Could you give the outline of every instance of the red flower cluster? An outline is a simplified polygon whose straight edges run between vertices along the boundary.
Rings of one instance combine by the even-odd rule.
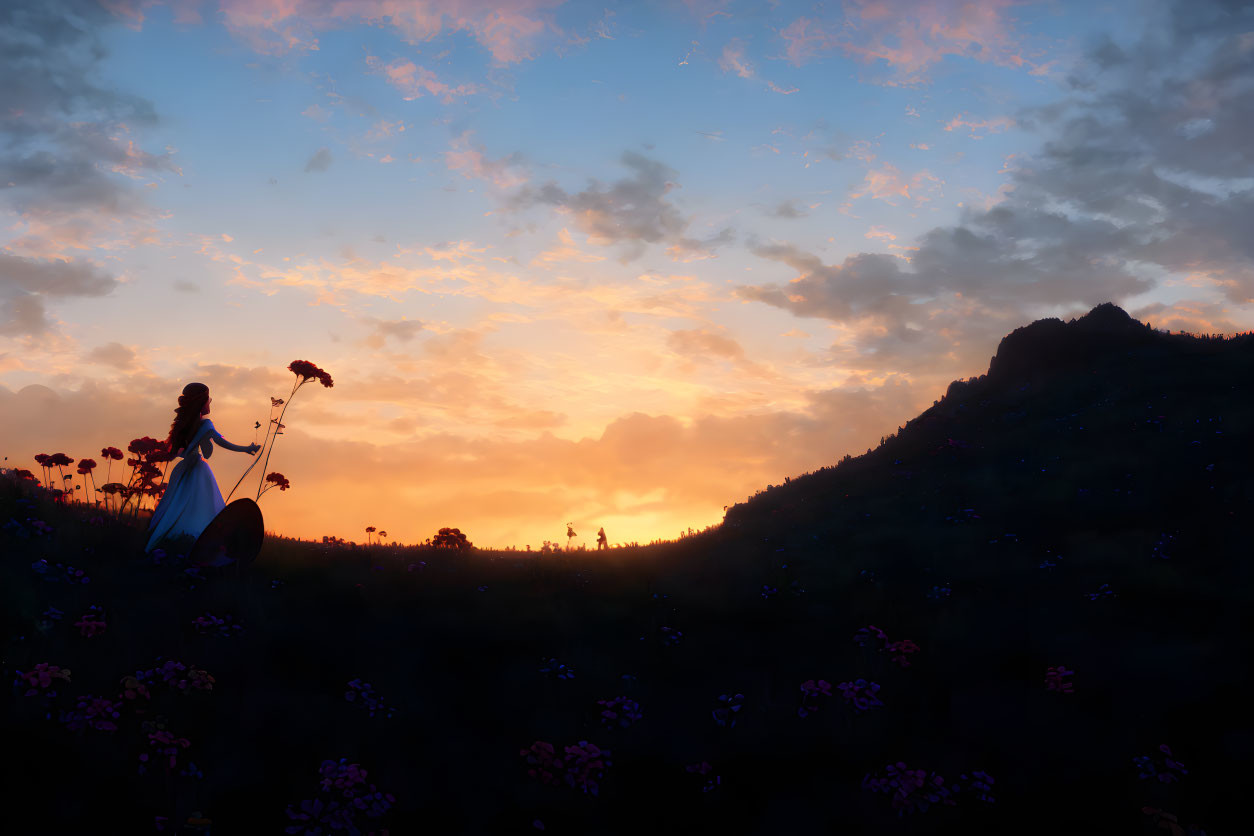
[[[287,490],[290,486],[289,480],[280,473],[276,472],[272,472],[266,476],[266,482],[272,483],[275,486],[280,490],[283,491]]]
[[[136,454],[139,458],[154,462],[168,461],[173,458],[166,441],[145,436],[141,438],[132,440],[128,448],[130,452]]]
[[[96,467],[96,462],[91,459],[81,459],[79,463],[77,471],[80,475],[87,475],[90,471]]]
[[[107,459],[120,460],[124,457],[122,451],[115,447],[105,447],[107,448],[102,448],[101,453],[102,458]]]
[[[55,679],[59,679],[68,684],[70,680],[70,670],[46,663],[40,663],[35,666],[34,670],[27,672],[18,671],[18,682],[24,679],[28,688],[25,692],[25,696],[32,696],[44,694],[55,696],[56,692],[53,688]]]
[[[333,381],[330,375],[309,361],[302,360],[292,361],[288,368],[293,373],[302,378],[302,384],[307,381],[316,377],[324,387],[329,388],[333,387]]]
[[[921,648],[912,640],[907,639],[889,643],[884,649],[891,654],[891,660],[903,668],[909,667],[910,663],[909,658],[910,655],[918,652]]]

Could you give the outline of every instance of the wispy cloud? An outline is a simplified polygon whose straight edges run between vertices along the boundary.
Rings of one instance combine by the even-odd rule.
[[[328,170],[334,159],[329,149],[324,147],[319,149],[309,158],[305,164],[304,169],[305,173],[314,172],[323,172]]]
[[[768,80],[766,82],[767,87],[773,92],[783,95],[790,95],[800,91],[796,86],[784,88],[772,81]]]
[[[944,130],[948,132],[965,129],[971,138],[980,139],[989,134],[1003,132],[1015,126],[1015,120],[1008,116],[997,116],[986,119],[966,119],[967,114],[961,114],[954,117],[944,126]]]
[[[370,317],[363,317],[362,321],[370,327],[370,332],[364,341],[366,345],[376,350],[383,348],[387,340],[391,339],[403,343],[408,343],[425,327],[423,321],[406,319],[392,320],[387,320]]]
[[[787,199],[772,207],[768,207],[764,212],[769,216],[786,219],[794,219],[807,217],[808,213],[803,206],[798,205],[798,201],[791,199]]]
[[[735,240],[735,233],[729,226],[716,234],[705,239],[697,239],[686,237],[679,237],[666,251],[673,261],[684,263],[703,260],[717,257],[716,249]]]
[[[366,62],[371,71],[382,76],[395,88],[400,92],[403,100],[410,101],[429,95],[441,98],[446,104],[459,97],[469,96],[481,92],[479,86],[472,83],[466,83],[451,85],[440,80],[434,72],[418,65],[408,59],[398,59],[386,64],[376,56],[371,55],[366,57]]]
[[[257,52],[280,55],[292,52],[313,51],[319,48],[318,32],[362,24],[391,26],[408,44],[423,44],[443,34],[465,32],[489,52],[498,65],[516,63],[533,57],[546,30],[561,34],[550,16],[550,10],[562,5],[565,0],[500,0],[491,4],[471,3],[460,0],[350,0],[328,3],[323,0],[219,0],[221,16],[228,29]]]
[[[584,191],[569,193],[552,181],[540,187],[526,185],[507,199],[506,210],[518,210],[537,205],[546,205],[567,216],[596,244],[624,243],[629,247],[623,259],[632,260],[643,253],[643,244],[661,241],[673,241],[681,236],[688,223],[666,196],[677,187],[677,172],[664,164],[633,151],[625,151],[620,159],[632,174],[606,188],[594,180]]]
[[[568,230],[563,228],[558,231],[558,243],[537,255],[530,263],[535,266],[547,266],[565,263],[594,263],[606,260],[604,256],[583,251],[577,246]]]
[[[472,131],[466,131],[451,141],[451,149],[444,153],[445,163],[450,171],[456,171],[468,178],[480,179],[491,183],[499,189],[512,189],[523,185],[528,181],[529,175],[521,155],[516,152],[508,156],[493,160],[488,158],[484,152],[484,147],[471,141]]]
[[[891,204],[893,198],[898,197],[913,201],[917,205],[934,199],[942,194],[943,181],[925,169],[907,177],[902,175],[895,165],[883,163],[877,168],[868,170],[863,183],[848,195],[851,200],[867,197],[882,200]]]
[[[800,16],[780,31],[788,61],[798,66],[834,49],[861,63],[886,65],[890,74],[872,80],[889,85],[914,85],[926,82],[929,68],[948,56],[957,56],[1000,65],[1033,69],[1038,63],[1027,57],[1020,37],[1004,13],[1016,0],[989,0],[980,3],[960,0],[852,0],[844,5],[844,19],[833,20],[809,16]]]
[[[745,60],[743,41],[734,37],[723,49],[719,61],[719,67],[725,72],[734,72],[742,78],[753,78],[756,70]]]
[[[86,359],[90,362],[108,366],[124,371],[135,367],[136,353],[132,348],[116,342],[111,342],[95,348],[86,354]]]
[[[50,332],[52,325],[46,315],[45,298],[97,297],[109,294],[118,285],[117,280],[93,264],[67,259],[47,260],[27,258],[0,252],[0,335],[38,337]]]

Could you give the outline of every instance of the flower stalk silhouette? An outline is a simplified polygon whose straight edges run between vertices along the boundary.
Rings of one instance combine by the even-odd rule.
[[[265,450],[265,463],[262,469],[262,475],[267,472],[269,459],[278,435],[284,427],[283,418],[292,398],[300,387],[315,378],[326,388],[333,388],[333,380],[329,374],[312,363],[304,360],[296,360],[289,364],[288,369],[296,375],[296,380],[287,400],[271,398],[271,410],[282,405],[282,410],[277,418],[271,418],[266,437],[262,445],[264,450],[269,443],[269,448]],[[239,479],[226,499],[227,502],[251,470],[262,457],[259,451],[254,461]],[[265,484],[268,477],[263,476],[259,481],[255,500],[259,500],[266,489]],[[277,483],[281,489],[286,489],[283,484]]]

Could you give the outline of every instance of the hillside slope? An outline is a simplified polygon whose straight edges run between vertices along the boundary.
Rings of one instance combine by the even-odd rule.
[[[952,383],[944,397],[871,452],[772,487],[728,510],[724,526],[732,531],[815,528],[817,532],[835,533],[835,519],[864,505],[876,504],[882,514],[895,507],[913,521],[970,518],[974,507],[986,526],[1006,515],[1022,526],[1056,527],[1060,515],[1071,525],[1109,531],[1135,519],[1163,518],[1180,523],[1234,501],[1225,516],[1247,516],[1254,493],[1246,476],[1252,458],[1251,429],[1254,424],[1254,335],[1217,339],[1155,332],[1109,303],[1068,324],[1056,319],[1039,320],[1004,337],[986,375]]]

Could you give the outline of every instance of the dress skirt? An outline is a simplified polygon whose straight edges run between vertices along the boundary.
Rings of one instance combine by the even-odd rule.
[[[150,551],[163,539],[188,535],[198,537],[225,505],[211,468],[199,454],[193,454],[186,457],[173,469],[164,494],[150,521],[148,530],[151,534],[145,551]]]

